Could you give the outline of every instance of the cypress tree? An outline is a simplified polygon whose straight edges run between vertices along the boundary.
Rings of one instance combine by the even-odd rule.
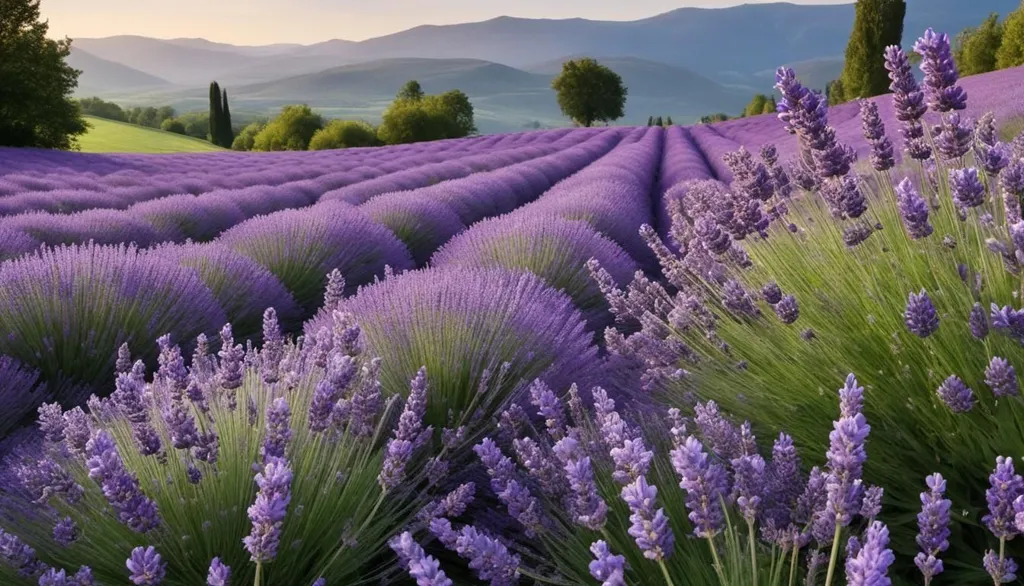
[[[649,116],[647,123],[647,126],[653,126],[654,122],[654,118],[653,116]]]
[[[859,98],[867,98],[887,93],[890,81],[884,63],[883,55],[886,45],[901,45],[906,7],[906,0],[857,0],[854,26],[845,53],[844,69],[838,83],[832,89],[829,96],[829,103],[836,104]]]
[[[671,116],[668,116],[666,120],[666,126],[673,126],[673,122]]]
[[[663,125],[662,118],[663,117],[659,116],[654,119],[654,125],[657,126],[661,126]]]
[[[210,84],[210,98],[209,141],[216,145],[219,145],[222,111],[222,98],[220,89],[218,83],[215,81]]]
[[[234,138],[227,93],[226,88],[222,92],[223,97],[220,124],[221,128],[220,145],[225,148],[231,148]]]

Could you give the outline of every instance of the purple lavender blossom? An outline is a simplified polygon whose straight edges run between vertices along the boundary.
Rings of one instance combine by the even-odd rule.
[[[996,462],[996,468],[990,476],[990,487],[986,492],[986,498],[988,505],[988,513],[981,519],[997,538],[1004,539],[1011,539],[1017,535],[1015,516],[1014,501],[1024,493],[1024,479],[1019,475],[1015,473],[1012,458],[1005,458],[999,455]]]
[[[492,586],[511,586],[518,583],[519,567],[521,561],[518,555],[511,554],[501,542],[471,526],[464,526],[457,532],[447,519],[434,519],[430,525],[430,531],[450,550],[454,551],[469,562],[469,567],[477,572],[478,577],[484,581],[489,581]]]
[[[918,516],[919,533],[916,540],[921,550],[913,560],[922,573],[927,584],[937,575],[943,572],[943,563],[937,556],[948,548],[951,501],[944,498],[946,482],[940,474],[936,473],[927,477],[925,481],[930,491],[921,493],[922,509]]]
[[[266,434],[260,452],[264,462],[272,458],[284,458],[286,448],[293,435],[290,425],[291,412],[287,400],[283,397],[279,397],[267,408],[266,417]]]
[[[218,354],[220,361],[219,367],[216,377],[221,388],[229,391],[241,387],[244,376],[244,351],[241,345],[235,345],[231,325],[226,323],[220,331],[222,346]]]
[[[976,302],[973,306],[969,318],[969,328],[973,337],[979,340],[983,340],[988,334],[989,329],[988,318],[981,304]]]
[[[545,418],[545,424],[549,434],[557,440],[564,434],[565,416],[563,406],[554,393],[541,379],[537,379],[530,386],[531,403],[536,406],[540,415]]]
[[[1002,170],[1009,166],[1011,162],[1012,153],[1010,147],[1004,143],[998,143],[991,146],[982,144],[975,146],[975,154],[983,169],[989,177],[994,178],[998,177]]]
[[[20,576],[31,577],[40,572],[46,566],[38,560],[34,549],[22,541],[19,537],[0,528],[0,558],[9,566],[16,570]]]
[[[157,339],[157,343],[160,350],[158,357],[159,367],[153,381],[168,389],[172,397],[177,399],[182,396],[187,387],[188,381],[188,372],[185,366],[183,357],[179,346],[171,344],[171,334],[166,334]]]
[[[928,28],[922,37],[918,39],[913,48],[923,58],[920,67],[925,74],[923,83],[929,107],[938,112],[942,113],[966,109],[967,94],[962,88],[956,85],[959,75],[952,53],[948,35],[935,33],[934,29]]]
[[[987,550],[983,559],[983,566],[992,578],[995,584],[1011,583],[1017,579],[1016,573],[1018,567],[1015,561],[1011,558],[1002,558],[993,550]]]
[[[926,338],[934,333],[939,327],[939,317],[935,307],[924,288],[918,294],[910,293],[908,297],[908,302],[904,315],[906,327],[912,333],[921,338]]]
[[[685,441],[670,452],[671,459],[674,469],[681,478],[680,487],[687,492],[686,505],[690,512],[688,516],[695,528],[695,535],[699,537],[712,538],[721,531],[724,523],[724,515],[721,504],[728,490],[728,483],[724,469],[720,464],[711,463],[700,442],[693,436],[688,436]]]
[[[761,313],[754,304],[748,293],[738,281],[730,279],[723,287],[722,302],[726,308],[738,317],[745,316],[756,316]]]
[[[279,545],[283,523],[291,495],[292,472],[286,459],[271,456],[264,464],[263,471],[255,477],[259,490],[254,502],[248,509],[248,515],[252,523],[252,532],[242,540],[251,556],[251,560],[258,563],[275,559]]]
[[[264,313],[263,322],[263,347],[260,353],[260,371],[264,382],[268,384],[277,382],[281,379],[280,365],[284,355],[284,339],[281,333],[275,308],[267,308]]]
[[[905,178],[896,187],[897,202],[901,218],[910,238],[915,239],[925,238],[933,233],[933,228],[928,221],[929,210],[926,202],[920,195],[909,178]]]
[[[937,132],[934,141],[936,149],[946,160],[951,161],[959,160],[970,151],[973,139],[973,130],[968,121],[962,118],[959,113],[953,112],[944,117],[942,124],[936,127]]]
[[[846,246],[852,248],[857,246],[867,240],[873,234],[873,230],[869,225],[862,223],[858,223],[846,227],[843,232],[842,238]]]
[[[510,515],[524,526],[527,536],[533,537],[542,526],[542,519],[540,515],[541,506],[537,499],[531,495],[529,489],[515,478],[515,467],[510,458],[504,455],[491,438],[485,438],[477,445],[473,449],[487,469],[491,482],[492,489],[506,506]]]
[[[416,579],[417,586],[452,586],[452,582],[440,568],[440,563],[434,558],[426,554],[422,547],[414,541],[410,532],[406,531],[400,535],[392,538],[388,543],[391,549],[395,551],[412,578]]]
[[[622,488],[621,496],[631,510],[630,520],[632,524],[628,531],[642,551],[645,558],[658,561],[664,560],[672,553],[674,546],[674,537],[667,517],[661,508],[654,510],[657,493],[656,486],[648,484],[645,476],[640,476],[632,483]]]
[[[979,177],[977,169],[973,168],[965,168],[963,169],[950,169],[949,174],[950,187],[954,203],[958,206],[964,208],[977,207],[985,203],[985,187]]]
[[[761,513],[765,492],[766,463],[760,455],[752,454],[733,459],[731,463],[734,471],[734,479],[733,492],[738,509],[745,520],[752,526]]]
[[[799,307],[794,295],[786,295],[773,308],[776,314],[783,323],[788,325],[794,323],[799,317]]]
[[[126,566],[131,573],[129,577],[133,584],[140,586],[157,586],[162,582],[165,576],[166,564],[153,546],[144,547],[137,547],[133,549],[131,555],[126,561]]]
[[[708,252],[714,255],[720,255],[724,254],[730,250],[732,246],[732,241],[728,232],[722,229],[712,215],[708,214],[704,214],[696,219],[693,226],[694,233],[699,242],[703,245]]]
[[[63,416],[63,411],[59,403],[44,403],[38,407],[38,416],[37,420],[40,431],[42,431],[46,440],[53,443],[58,443],[63,439],[64,435],[65,422]]]
[[[420,436],[424,433],[423,420],[426,411],[428,386],[425,367],[421,367],[412,381],[409,395],[392,438],[387,443],[385,460],[378,478],[379,483],[384,491],[392,490],[404,480],[405,468],[421,440]]]
[[[891,550],[887,548],[889,541],[889,533],[887,527],[879,521],[873,521],[867,530],[863,542],[853,558],[847,560],[846,566],[847,582],[848,586],[889,586],[891,582],[887,575],[889,566],[895,561],[895,557]]]
[[[993,112],[989,111],[983,114],[978,120],[976,125],[975,138],[977,144],[992,147],[998,145],[998,136],[995,116]]]
[[[443,498],[435,500],[427,505],[418,513],[417,518],[425,523],[429,523],[431,519],[441,517],[455,518],[463,514],[475,497],[476,486],[472,481],[460,485]]]
[[[23,486],[33,498],[36,503],[45,504],[52,498],[60,495],[70,504],[75,504],[81,499],[85,489],[76,483],[70,473],[54,460],[48,457],[41,459],[36,459],[24,464],[19,464],[14,467],[15,474]]]
[[[343,274],[337,269],[333,269],[327,276],[327,285],[325,289],[324,300],[324,310],[331,311],[338,309],[344,298],[344,293],[346,284]]]
[[[761,292],[763,298],[769,305],[774,305],[781,301],[783,294],[779,286],[773,280],[762,287]]]
[[[624,485],[632,482],[637,478],[647,474],[653,457],[653,452],[647,449],[642,436],[630,439],[624,439],[620,445],[612,448],[609,452],[616,467],[613,473],[613,479],[620,484]]]
[[[834,429],[830,434],[830,446],[827,453],[829,471],[826,479],[828,517],[834,519],[837,524],[844,526],[850,523],[860,504],[864,488],[861,483],[863,464],[867,457],[864,445],[871,428],[861,412],[841,416],[833,425]],[[854,379],[852,386],[858,388]],[[847,386],[851,386],[848,376]]]
[[[993,357],[990,362],[985,371],[985,383],[990,387],[995,397],[1019,396],[1019,386],[1014,367],[1005,359],[998,357]]]
[[[924,97],[913,74],[909,59],[901,47],[894,45],[885,48],[885,67],[888,71],[891,82],[890,89],[893,93],[894,109],[898,120],[905,123],[919,120],[927,112],[927,107],[924,102]]]
[[[228,586],[231,574],[231,568],[220,561],[220,557],[214,557],[211,562],[208,570],[207,579],[207,586]]]
[[[70,517],[65,517],[54,526],[53,533],[53,538],[55,542],[63,547],[67,547],[78,539],[78,527]]]
[[[1000,185],[1003,191],[1003,200],[1008,225],[1022,220],[1021,210],[1021,196],[1024,195],[1024,159],[1015,159],[1003,171],[1000,177]]]
[[[173,398],[162,410],[162,416],[170,432],[172,446],[176,449],[187,450],[198,444],[199,434],[195,419],[180,398]]]
[[[965,413],[970,411],[973,407],[976,401],[974,393],[960,378],[955,375],[951,375],[940,385],[937,391],[938,396],[949,409],[955,413]]]
[[[596,559],[589,564],[590,575],[596,579],[602,581],[602,586],[627,586],[624,578],[625,560],[624,556],[612,554],[606,542],[599,539],[590,546],[590,550]]]
[[[1008,335],[1019,343],[1024,344],[1024,310],[1015,310],[1007,306],[1001,308],[992,302],[990,309],[990,313],[991,325],[994,329],[1002,331]]]
[[[882,487],[872,485],[865,489],[860,511],[861,516],[871,521],[881,513],[884,490]]]
[[[594,531],[600,531],[604,526],[607,515],[607,506],[597,489],[589,455],[581,458],[576,457],[576,441],[571,437],[565,437],[556,444],[554,448],[555,455],[563,462],[565,475],[575,498],[571,509],[575,522]]]
[[[325,364],[327,371],[325,377],[317,384],[311,402],[308,419],[308,425],[310,430],[316,433],[323,432],[329,427],[331,412],[335,405],[354,379],[357,372],[357,365],[350,356],[333,353]]]
[[[156,527],[160,522],[156,504],[142,493],[136,476],[125,469],[113,438],[108,431],[100,430],[89,441],[86,448],[87,456],[86,465],[90,477],[99,483],[107,500],[118,514],[119,520],[135,532],[144,533]]]

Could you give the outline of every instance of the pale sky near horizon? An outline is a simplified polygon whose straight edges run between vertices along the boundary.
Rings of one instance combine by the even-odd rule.
[[[41,0],[41,10],[50,23],[50,35],[54,37],[100,37],[129,34],[160,38],[201,37],[209,40],[234,44],[313,43],[336,38],[361,40],[400,31],[423,24],[446,24],[484,20],[503,15],[533,18],[567,18],[580,17],[597,20],[637,20],[685,6],[721,7],[778,0],[576,0],[175,0],[171,3],[152,0]],[[787,0],[798,4],[843,4],[854,0]]]

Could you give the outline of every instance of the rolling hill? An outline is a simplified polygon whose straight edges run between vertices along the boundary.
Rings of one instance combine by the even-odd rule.
[[[84,116],[90,126],[88,132],[79,139],[82,152],[103,153],[119,152],[148,153],[210,152],[224,150],[206,141],[150,128],[88,116]]]
[[[230,72],[250,65],[261,58],[243,54],[235,50],[213,50],[144,37],[125,35],[98,39],[81,38],[74,40],[73,46],[105,60],[116,62],[176,84],[195,86],[208,84],[211,80]]]
[[[112,92],[124,92],[161,89],[173,86],[169,81],[140,71],[119,63],[100,58],[74,46],[67,60],[68,65],[83,71],[75,95],[88,96],[95,94],[108,94]]]

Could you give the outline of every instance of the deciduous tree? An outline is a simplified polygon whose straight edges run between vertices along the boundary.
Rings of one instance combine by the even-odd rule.
[[[1003,31],[1001,43],[996,56],[996,68],[1001,69],[1024,65],[1024,1],[1021,6],[1016,10],[1007,15],[1003,25]]]
[[[557,92],[557,100],[562,112],[576,123],[587,128],[597,122],[607,122],[619,119],[623,116],[628,91],[619,75],[590,57],[566,61],[561,72],[552,82],[552,88]]]
[[[324,126],[324,119],[318,114],[314,113],[308,105],[289,105],[284,107],[279,115],[268,123],[266,127],[255,136],[253,143],[253,150],[260,151],[307,150],[313,135]]]

